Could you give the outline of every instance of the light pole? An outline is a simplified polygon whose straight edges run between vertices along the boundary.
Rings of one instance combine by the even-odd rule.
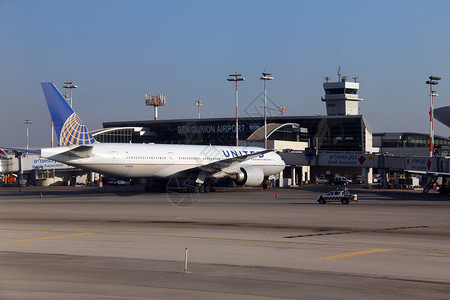
[[[264,138],[265,146],[264,146],[267,150],[267,102],[266,97],[267,99],[266,86],[266,81],[269,80],[273,80],[274,78],[269,76],[272,75],[272,74],[264,72],[262,74],[263,76],[259,79],[264,80]]]
[[[165,95],[163,94],[154,95],[146,94],[145,97],[147,106],[154,106],[154,120],[158,120],[158,107],[161,106],[165,106]]]
[[[434,118],[433,114],[434,114],[433,110],[434,100],[434,96],[438,96],[438,95],[433,89],[433,85],[437,85],[439,79],[440,81],[441,77],[433,76],[429,76],[429,80],[425,82],[427,83],[425,84],[429,84],[430,88],[430,113],[429,111],[430,117],[430,157],[433,157],[434,143]]]
[[[67,85],[62,86],[64,87],[62,88],[66,88],[70,89],[70,107],[72,107],[72,90],[73,88],[77,88],[79,86],[76,86],[72,80],[68,81],[63,83]]]
[[[29,124],[32,124],[32,121],[27,119],[28,120],[24,120],[23,123],[24,124],[26,124],[26,129],[27,145],[27,151],[29,148]]]
[[[66,95],[64,95],[64,97],[66,101],[70,101],[70,105],[71,109],[73,107],[72,102],[72,90],[73,88],[77,88],[79,86],[76,86],[74,82],[71,80],[63,83],[66,84],[62,87],[65,88],[70,89],[70,97],[68,100]],[[54,138],[53,134],[54,132],[54,128],[53,119],[51,122],[51,128],[52,126],[51,133],[52,133],[51,138],[51,147],[54,147]]]
[[[200,99],[199,99],[194,102],[195,103],[193,104],[198,106],[198,119],[200,119],[200,106],[201,106],[203,105],[200,100]]]
[[[239,77],[243,75],[237,73],[228,75],[235,78],[227,78],[228,81],[234,81],[235,83],[235,93],[236,111],[236,125],[235,129],[236,133],[236,146],[238,146],[238,81],[244,81],[245,79],[246,78]]]

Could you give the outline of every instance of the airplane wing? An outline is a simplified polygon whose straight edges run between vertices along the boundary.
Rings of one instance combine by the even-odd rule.
[[[41,151],[39,150],[33,150],[18,148],[13,148],[3,147],[0,149],[2,150],[4,149],[13,151],[17,153],[26,153],[41,154]],[[6,153],[5,154],[7,157]],[[1,154],[1,151],[0,152]],[[3,152],[4,154],[4,151]]]
[[[450,177],[450,173],[440,172],[426,171],[410,170],[406,170],[404,171],[412,174],[425,175],[441,176],[446,177]]]
[[[234,172],[238,171],[238,164],[242,162],[267,153],[274,151],[275,150],[265,150],[249,154],[217,161],[212,163],[196,167],[186,170],[181,173],[203,172],[207,174],[213,174],[223,172],[230,174],[234,173]]]
[[[66,155],[68,156],[80,158],[86,158],[92,156],[92,150],[93,146],[91,145],[79,145],[81,146],[77,146],[69,150],[59,153],[58,154]]]
[[[89,157],[92,155],[92,151],[93,145],[79,145],[62,152],[56,153],[54,153],[54,155],[58,155],[60,154],[69,156],[73,157],[84,158]],[[42,154],[41,150],[33,150],[17,148],[12,148],[2,147],[4,148],[0,148],[0,157],[5,159],[8,157],[4,151],[1,150],[3,149],[10,150],[15,152],[16,153],[30,153],[34,154],[43,155]],[[4,158],[3,156],[3,152],[5,156]],[[56,149],[58,148],[53,148]]]
[[[274,150],[270,150],[266,150],[257,152],[250,154],[245,155],[226,159],[215,162],[205,165],[199,167],[199,169],[205,172],[210,173],[216,173],[222,171],[226,172],[224,173],[235,172],[234,167],[238,165],[240,163],[246,160],[253,159],[251,158],[257,157],[266,153],[272,152]]]

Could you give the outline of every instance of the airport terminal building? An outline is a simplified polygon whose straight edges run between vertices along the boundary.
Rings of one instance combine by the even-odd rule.
[[[302,153],[303,158],[307,152],[312,155],[325,152],[360,153],[372,153],[378,150],[372,146],[372,129],[366,119],[359,113],[358,102],[364,99],[358,97],[359,82],[347,82],[345,78],[338,82],[324,82],[325,97],[320,98],[327,106],[327,115],[305,116],[268,116],[267,121],[267,132],[268,148],[274,149],[282,153]],[[152,120],[104,122],[102,129],[93,132],[95,139],[100,142],[146,143],[173,144],[235,145],[236,127],[236,118],[206,118],[202,119]],[[311,166],[311,161],[302,159],[290,162],[284,172],[279,178],[280,184],[296,185],[312,181],[316,177],[326,174],[330,176],[343,175],[355,177],[362,175],[368,178],[368,169],[357,166],[331,166],[327,167]],[[238,124],[239,146],[248,145],[264,147],[264,118],[262,112],[259,116],[241,117]]]
[[[212,119],[157,120],[143,121],[103,122],[104,129],[94,132],[96,140],[102,142],[148,143],[175,144],[201,144],[224,145],[235,145],[235,118],[216,118]],[[268,140],[280,140],[294,142],[304,142],[314,146],[319,150],[330,151],[371,151],[371,129],[364,117],[360,115],[353,116],[311,116],[268,117]],[[263,140],[264,136],[258,137],[258,130],[264,127],[264,118],[239,118],[238,132],[240,141],[244,142],[259,141]]]
[[[348,82],[344,79],[337,82],[324,82],[325,97],[320,98],[327,105],[327,116],[267,116],[267,139],[306,143],[317,151],[347,151],[372,152],[372,129],[363,116],[359,114],[358,102],[364,99],[358,97],[359,82]],[[178,144],[201,144],[224,145],[235,145],[236,127],[236,118],[219,118],[133,121],[103,122],[103,129],[94,132],[96,140],[100,142],[147,143]],[[240,117],[238,128],[239,140],[245,143],[255,143],[264,139],[264,114],[262,111],[256,115],[252,112],[245,117]]]

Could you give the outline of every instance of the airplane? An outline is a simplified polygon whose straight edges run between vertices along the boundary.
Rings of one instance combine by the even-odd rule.
[[[0,159],[4,159],[7,160],[11,159],[4,150],[0,148]]]
[[[166,191],[169,181],[189,180],[194,181],[198,191],[209,191],[211,183],[216,179],[231,178],[237,185],[254,186],[260,186],[266,178],[282,171],[285,167],[285,163],[279,155],[272,150],[256,147],[231,146],[193,145],[161,144],[98,143],[52,82],[43,82],[41,84],[59,142],[60,147],[44,148],[40,150],[41,157],[46,158],[82,169],[116,177],[137,178],[150,178],[153,184],[146,187],[146,191],[155,191],[162,192]]]

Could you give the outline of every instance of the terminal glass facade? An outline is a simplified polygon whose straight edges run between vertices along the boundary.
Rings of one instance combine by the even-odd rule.
[[[144,134],[137,132],[131,133],[131,143],[189,144],[235,145],[235,118],[217,118],[212,119],[160,120],[139,121],[105,122],[103,124],[108,137],[102,138],[103,132],[95,137],[99,141],[118,141],[129,142],[129,132],[117,131],[118,138],[111,137],[118,129],[107,132],[107,128],[128,127],[142,127]],[[362,115],[352,116],[320,116],[306,117],[302,116],[292,117],[269,117],[267,123],[275,123],[280,124],[291,123],[298,124],[298,128],[284,127],[270,135],[269,139],[306,142],[320,150],[327,151],[365,151],[364,144],[367,125]],[[264,118],[239,118],[239,140],[246,140],[255,131],[264,125]]]
[[[100,142],[101,143],[128,143],[133,142],[134,137],[133,136],[134,130],[129,128],[125,128],[123,129],[119,129],[108,131],[103,132],[100,134],[95,136],[96,141]]]
[[[430,143],[430,136],[425,134],[411,133],[382,133],[380,134],[374,134],[374,136],[378,142],[379,145],[375,145],[384,148],[410,148],[429,147]],[[434,143],[435,147],[450,146],[450,139],[445,137],[435,136]]]

